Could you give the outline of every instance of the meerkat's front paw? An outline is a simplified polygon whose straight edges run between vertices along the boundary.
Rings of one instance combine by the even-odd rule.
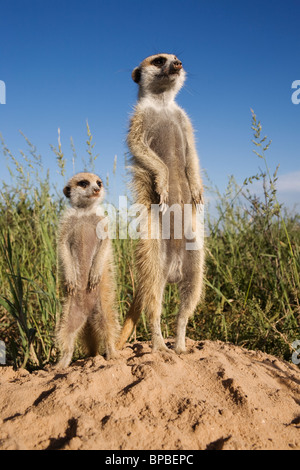
[[[195,205],[202,204],[204,203],[203,194],[203,193],[202,189],[200,189],[192,191],[192,198]]]
[[[99,283],[101,278],[101,276],[98,272],[97,274],[90,274],[89,279],[88,286],[88,290],[91,291],[95,290]]]
[[[159,196],[159,204],[160,212],[161,212],[165,213],[168,207],[169,195],[169,185],[168,181],[169,177],[167,172],[165,175],[163,174],[155,180],[156,191]]]
[[[78,286],[76,281],[66,281],[65,283],[65,287],[68,295],[73,296],[74,296]]]
[[[197,212],[201,212],[201,210],[204,204],[203,192],[202,188],[198,189],[191,190],[192,194],[192,199],[194,204],[195,204]]]

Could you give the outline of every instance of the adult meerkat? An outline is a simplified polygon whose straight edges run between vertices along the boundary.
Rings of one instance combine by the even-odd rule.
[[[104,191],[102,181],[97,175],[90,173],[78,173],[70,179],[63,191],[65,195],[70,201],[71,207],[67,209],[62,218],[60,225],[58,244],[58,253],[65,297],[61,321],[58,326],[57,337],[61,357],[57,367],[67,367],[71,362],[76,338],[79,334],[88,356],[94,356],[98,354],[100,345],[108,360],[115,356],[115,344],[119,330],[119,326],[115,309],[115,287],[112,250],[110,241],[108,237],[99,238],[98,224],[104,219],[96,213],[104,196]]]
[[[138,100],[130,125],[127,142],[132,156],[133,187],[136,202],[147,207],[147,220],[153,223],[151,216],[151,205],[159,204],[162,212],[174,204],[183,208],[187,203],[193,206],[193,220],[195,219],[196,207],[203,203],[203,190],[197,153],[194,138],[192,125],[186,113],[173,100],[183,85],[186,75],[181,62],[173,54],[157,54],[146,58],[132,73],[132,78],[139,86]],[[137,261],[137,278],[139,283],[136,294],[123,326],[118,346],[122,348],[137,322],[142,310],[146,311],[150,322],[153,350],[167,350],[161,333],[160,320],[164,288],[167,282],[178,282],[181,301],[177,321],[175,352],[180,353],[185,352],[185,338],[187,322],[201,299],[203,282],[204,252],[203,246],[196,250],[186,251],[186,240],[184,236],[179,241],[172,232],[170,239],[164,240],[160,233],[159,239],[139,239],[136,255]],[[160,219],[160,231],[162,223]]]

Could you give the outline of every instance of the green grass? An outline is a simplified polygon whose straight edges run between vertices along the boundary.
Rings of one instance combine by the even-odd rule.
[[[299,303],[300,293],[299,273],[300,257],[300,214],[291,214],[278,202],[276,189],[277,171],[271,175],[266,157],[270,144],[262,134],[262,126],[252,111],[253,144],[256,157],[263,167],[257,174],[246,179],[241,186],[231,177],[225,194],[220,194],[218,190],[210,187],[209,191],[217,201],[217,216],[212,219],[206,209],[206,247],[207,253],[205,287],[205,298],[188,325],[188,336],[198,340],[207,339],[229,341],[247,348],[262,350],[288,360],[291,358],[293,341],[299,338],[300,307]],[[30,141],[24,136],[28,152],[21,152],[18,158],[12,155],[2,139],[2,152],[12,177],[12,186],[1,181],[0,194],[0,339],[6,342],[7,362],[17,367],[38,368],[57,360],[57,352],[54,343],[55,324],[61,312],[61,296],[57,273],[56,234],[59,216],[65,205],[61,190],[57,191],[51,184],[49,174],[44,175],[42,159]],[[113,240],[117,272],[117,291],[120,320],[124,319],[132,300],[136,286],[134,258],[135,240]],[[179,299],[176,286],[168,285],[165,292],[162,319],[162,330],[165,337],[174,335]],[[91,130],[87,122],[87,161],[83,161],[82,167],[94,171],[98,155],[94,156]],[[59,132],[57,148],[52,147],[59,173],[65,177],[66,159],[62,150]],[[143,314],[135,334],[138,340],[149,340],[147,320]],[[255,196],[251,190],[252,183],[261,184],[261,197]],[[72,140],[71,145],[74,161],[77,156]],[[116,161],[113,161],[113,173],[116,173]]]

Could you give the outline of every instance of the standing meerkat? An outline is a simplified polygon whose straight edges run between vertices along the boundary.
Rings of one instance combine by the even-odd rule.
[[[99,352],[100,346],[107,359],[113,358],[115,354],[115,344],[119,330],[119,326],[115,309],[115,288],[112,247],[108,237],[99,238],[98,224],[104,219],[96,213],[104,196],[104,191],[102,181],[97,175],[90,173],[78,173],[70,179],[63,191],[65,195],[70,201],[70,206],[61,218],[58,242],[58,254],[65,298],[61,320],[58,325],[57,338],[61,354],[58,367],[66,367],[70,364],[74,349],[75,340],[79,336],[88,355],[95,356]]]
[[[197,153],[194,138],[192,125],[186,113],[174,101],[176,95],[183,85],[186,75],[181,62],[173,54],[158,54],[146,58],[132,73],[132,78],[139,86],[138,100],[130,125],[127,142],[132,156],[132,184],[136,202],[145,206],[147,210],[147,222],[154,223],[150,205],[158,204],[163,213],[174,205],[183,209],[187,205],[192,205],[192,226],[196,217],[196,210],[203,202],[203,190]],[[195,250],[186,250],[186,238],[177,239],[173,221],[173,233],[170,233],[170,239],[164,239],[160,234],[158,239],[140,239],[136,250],[136,262],[138,286],[132,305],[125,320],[118,345],[121,349],[134,329],[142,310],[146,311],[150,323],[153,351],[167,349],[162,336],[160,324],[163,295],[166,282],[178,282],[181,302],[177,320],[175,347],[177,353],[185,352],[185,338],[187,322],[201,299],[203,287],[204,249],[203,245]],[[159,224],[160,233],[162,228],[162,215]]]

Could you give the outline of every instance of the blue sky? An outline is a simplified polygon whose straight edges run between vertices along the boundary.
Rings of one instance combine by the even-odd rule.
[[[279,180],[280,199],[290,204],[300,201],[300,106],[292,103],[292,82],[300,79],[299,59],[300,41],[300,4],[298,0],[277,1],[191,0],[153,1],[119,0],[0,0],[0,79],[6,83],[6,105],[0,104],[0,130],[8,147],[16,154],[27,147],[19,129],[29,138],[43,157],[44,167],[50,169],[51,180],[62,186],[64,182],[58,177],[55,157],[50,148],[50,144],[57,146],[57,129],[60,128],[63,151],[68,159],[67,177],[73,173],[70,139],[72,135],[78,157],[75,170],[82,170],[81,156],[86,154],[86,119],[94,136],[95,152],[100,154],[96,164],[96,171],[105,178],[110,173],[111,191],[115,197],[124,191],[123,183],[125,142],[129,116],[136,99],[137,89],[131,78],[131,71],[144,57],[157,52],[170,52],[179,55],[188,74],[185,88],[179,93],[177,101],[190,115],[196,131],[197,145],[201,163],[212,182],[223,191],[231,174],[241,183],[248,176],[257,173],[261,161],[252,153],[250,108],[254,109],[263,126],[263,132],[273,141],[267,157],[272,171],[280,163]],[[9,181],[4,156],[0,153],[1,177]],[[118,158],[117,175],[113,182],[112,171],[115,154]]]

